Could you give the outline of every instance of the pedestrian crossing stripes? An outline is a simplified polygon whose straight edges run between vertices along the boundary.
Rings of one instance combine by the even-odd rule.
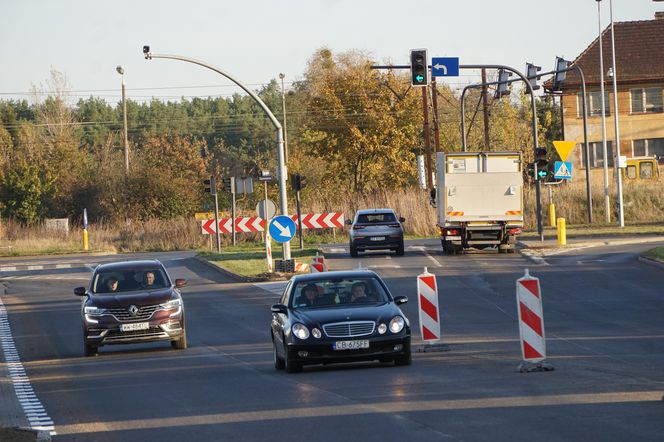
[[[48,432],[51,436],[56,434],[54,423],[45,410],[35,393],[21,361],[13,339],[6,309],[0,297],[0,346],[3,352],[10,379],[12,383],[19,402],[25,414],[31,429],[38,431]]]

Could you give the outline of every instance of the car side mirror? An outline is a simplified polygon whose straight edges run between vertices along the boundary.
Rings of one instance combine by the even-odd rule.
[[[176,288],[180,288],[186,286],[187,284],[187,280],[185,279],[177,279],[176,278],[175,283]]]
[[[350,219],[346,219],[345,222],[346,225],[352,225],[352,221]]]
[[[85,296],[86,294],[86,288],[84,287],[76,287],[74,290],[74,294],[77,296]]]
[[[287,308],[285,305],[281,304],[273,304],[271,308],[271,312],[277,314],[287,314]]]
[[[404,217],[400,217],[399,220],[401,223],[405,222],[405,218]]]
[[[406,296],[398,296],[394,298],[394,300],[395,304],[400,305],[404,304],[408,302],[408,297]]]

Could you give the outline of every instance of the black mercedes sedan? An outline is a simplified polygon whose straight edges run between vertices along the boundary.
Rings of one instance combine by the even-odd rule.
[[[397,365],[409,365],[411,361],[411,334],[409,321],[398,306],[407,302],[407,296],[393,297],[377,273],[367,270],[325,272],[295,276],[289,282],[278,304],[272,306],[271,333],[275,368],[293,372],[301,371],[303,365],[376,360],[383,362],[393,361]]]
[[[96,355],[100,346],[114,344],[122,344],[169,340],[174,349],[185,349],[187,345],[185,326],[184,305],[178,289],[186,285],[186,280],[180,279],[172,281],[162,263],[157,260],[138,260],[100,264],[94,271],[88,288],[80,286],[73,291],[78,296],[84,297],[81,308],[83,335],[83,346],[86,357]]]

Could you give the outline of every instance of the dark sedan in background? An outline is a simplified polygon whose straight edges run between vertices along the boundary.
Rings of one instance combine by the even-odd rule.
[[[388,249],[395,251],[398,256],[404,255],[404,233],[402,223],[406,220],[402,217],[398,218],[392,209],[386,208],[380,209],[369,209],[359,210],[355,215],[353,221],[347,219],[346,224],[350,225],[350,256],[357,257],[359,251]]]
[[[154,260],[142,260],[111,263],[99,265],[94,271],[88,288],[79,287],[74,290],[76,295],[84,297],[81,308],[84,350],[86,356],[96,355],[99,347],[104,345],[148,342],[165,340],[170,341],[173,348],[184,350],[187,346],[184,307],[179,288],[186,285],[186,279],[177,279],[173,282],[161,262]]]
[[[272,306],[271,333],[275,368],[293,372],[301,371],[303,365],[376,360],[384,362],[393,361],[397,365],[409,365],[411,361],[411,333],[409,321],[398,306],[407,302],[407,296],[393,297],[384,283],[376,273],[366,270],[324,272],[293,277],[289,282],[278,304]]]

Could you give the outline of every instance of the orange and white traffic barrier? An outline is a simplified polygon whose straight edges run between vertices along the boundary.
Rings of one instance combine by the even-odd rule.
[[[310,268],[310,272],[313,273],[323,272],[327,270],[326,267],[325,260],[324,256],[319,256],[318,251],[316,255],[312,260],[312,264],[308,267]]]
[[[520,371],[548,371],[554,369],[550,365],[544,362],[546,358],[546,346],[543,316],[542,300],[539,279],[530,275],[527,268],[523,277],[517,280],[516,286],[520,339],[523,363],[520,366]]]
[[[310,267],[309,264],[298,262],[296,262],[295,267],[295,272],[305,272],[309,271]]]
[[[424,272],[417,277],[418,300],[419,320],[422,339],[425,343],[432,343],[440,340],[440,319],[438,301],[438,293],[436,279],[435,275],[428,272],[427,267],[425,267]]]

